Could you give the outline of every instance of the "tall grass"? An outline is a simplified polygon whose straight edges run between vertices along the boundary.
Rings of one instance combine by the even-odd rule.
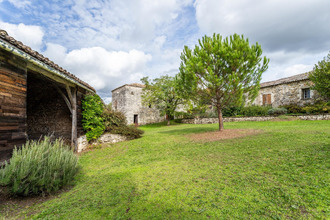
[[[50,141],[49,137],[44,137],[44,139],[40,141],[29,141],[21,148],[15,148],[9,164],[5,164],[4,168],[0,170],[0,185],[5,186],[9,190],[10,194],[17,195],[21,195],[25,196],[30,195],[48,194],[57,191],[62,187],[72,182],[73,179],[79,170],[78,159],[73,153],[68,146],[65,146],[62,140],[58,139],[53,142]]]

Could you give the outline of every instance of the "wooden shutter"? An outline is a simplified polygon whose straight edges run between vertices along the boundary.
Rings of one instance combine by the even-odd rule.
[[[267,94],[267,104],[270,105],[271,105],[271,94]]]
[[[262,97],[263,99],[262,104],[265,105],[266,105],[267,101],[267,95],[265,94],[264,93]]]

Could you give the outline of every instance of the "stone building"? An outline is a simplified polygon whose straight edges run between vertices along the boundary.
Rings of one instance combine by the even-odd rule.
[[[314,102],[318,95],[316,91],[311,90],[312,83],[309,79],[310,72],[300,74],[285,78],[280,79],[278,80],[261,83],[259,93],[257,97],[252,104],[259,105],[271,105],[272,107],[276,107],[284,105],[295,104],[302,105],[306,104],[310,104]]]
[[[95,93],[95,90],[89,85],[51,61],[42,55],[8,35],[6,31],[0,29],[0,163],[10,157],[14,146],[20,146],[28,140],[38,139],[44,135],[52,135],[55,137],[62,137],[70,143],[77,149],[77,138],[83,135],[82,125],[81,104],[81,100],[84,95],[88,93]]]
[[[117,88],[112,91],[112,106],[114,110],[122,112],[126,117],[128,124],[136,124],[140,125],[160,122],[164,121],[164,117],[160,116],[160,112],[156,109],[151,106],[144,106],[142,103],[142,97],[144,85],[136,83],[132,84],[126,84]]]

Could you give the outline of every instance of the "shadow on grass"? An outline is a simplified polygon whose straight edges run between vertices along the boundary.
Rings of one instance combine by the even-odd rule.
[[[158,133],[166,134],[177,135],[182,135],[196,133],[200,133],[213,131],[217,131],[219,129],[212,127],[207,127],[195,126],[197,127],[189,128],[185,128],[179,127],[176,129],[172,129],[168,131],[159,131]]]
[[[151,124],[143,125],[138,128],[156,128],[163,127],[167,127],[167,121],[163,121],[163,122]],[[171,120],[170,125],[171,126],[175,125],[179,125],[182,123],[178,123],[173,120]]]

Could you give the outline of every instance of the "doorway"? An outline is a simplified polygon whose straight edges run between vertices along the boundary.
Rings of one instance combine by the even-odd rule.
[[[138,125],[138,115],[136,113],[134,116],[134,124],[137,125]]]

